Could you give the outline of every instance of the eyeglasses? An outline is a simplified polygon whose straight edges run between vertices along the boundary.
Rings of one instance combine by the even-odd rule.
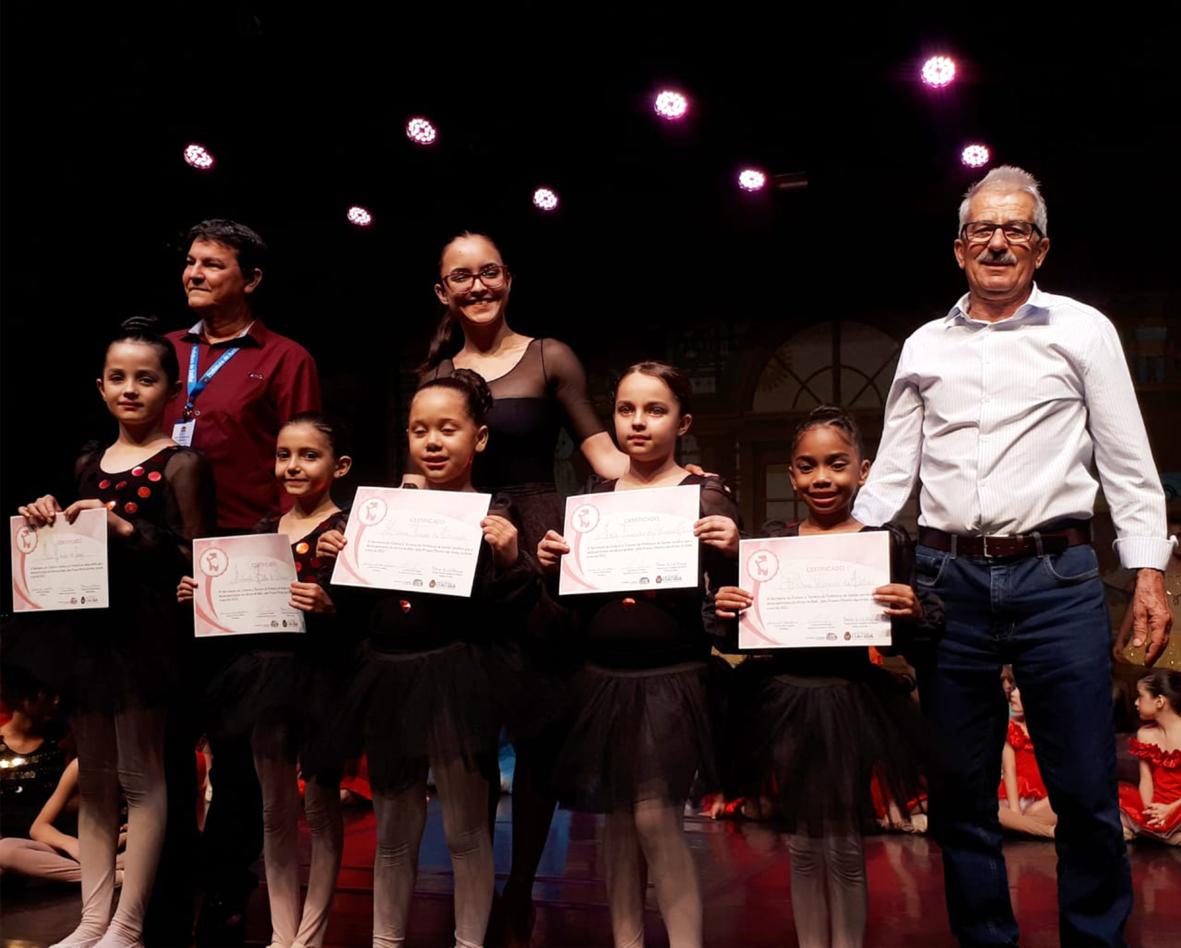
[[[442,277],[443,281],[454,289],[464,290],[471,286],[477,277],[487,289],[497,289],[504,285],[509,275],[508,268],[501,265],[491,264],[482,267],[475,273],[462,269],[454,270]]]
[[[961,230],[961,239],[965,239],[971,244],[985,244],[991,241],[993,236],[997,229],[1001,229],[1007,242],[1011,244],[1021,244],[1028,243],[1036,231],[1039,238],[1043,237],[1042,231],[1033,222],[1016,220],[1003,223],[997,223],[989,221],[976,221],[965,224]]]

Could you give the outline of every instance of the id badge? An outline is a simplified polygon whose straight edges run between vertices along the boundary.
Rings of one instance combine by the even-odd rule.
[[[191,447],[194,434],[196,421],[194,420],[175,422],[172,434],[172,438],[178,446],[187,447]]]

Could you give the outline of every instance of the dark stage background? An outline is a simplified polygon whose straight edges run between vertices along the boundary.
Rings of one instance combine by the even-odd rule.
[[[650,11],[548,6],[531,15],[437,7],[418,18],[337,4],[298,12],[295,5],[66,5],[3,3],[2,505],[6,511],[45,489],[69,493],[67,472],[81,442],[114,431],[94,390],[103,337],[128,313],[155,312],[169,329],[188,324],[180,282],[183,231],[202,218],[231,215],[256,227],[273,247],[260,301],[267,324],[305,344],[318,358],[329,409],[349,417],[358,431],[356,482],[389,482],[399,469],[400,415],[411,375],[440,313],[431,291],[440,244],[459,229],[485,229],[497,239],[516,275],[510,316],[514,328],[568,340],[586,360],[597,399],[606,398],[612,373],[638,357],[670,357],[690,365],[702,393],[695,458],[734,479],[751,519],[770,509],[775,442],[804,400],[753,410],[771,358],[795,333],[818,323],[878,326],[896,343],[922,321],[943,313],[965,288],[951,253],[959,196],[977,173],[960,166],[959,150],[975,138],[1042,179],[1054,245],[1040,285],[1097,304],[1118,322],[1132,356],[1142,353],[1141,395],[1161,470],[1181,470],[1177,431],[1177,174],[1179,95],[1173,38],[1156,16],[1122,4],[1104,23],[1024,21],[1019,10],[979,10],[961,25],[897,15],[800,18],[785,7]],[[733,178],[744,162],[808,179],[805,189],[739,193]],[[935,95],[916,81],[923,57],[940,50],[958,57],[961,80]],[[683,88],[693,100],[689,120],[673,127],[652,116],[650,98],[665,83]],[[402,133],[410,114],[427,114],[441,130],[436,148],[416,149]],[[195,139],[220,159],[210,175],[182,163],[182,147]],[[529,197],[539,183],[556,188],[563,203],[555,215],[538,214]],[[344,218],[353,202],[373,210],[376,226],[360,231]],[[880,402],[862,407],[871,439],[880,420]]]

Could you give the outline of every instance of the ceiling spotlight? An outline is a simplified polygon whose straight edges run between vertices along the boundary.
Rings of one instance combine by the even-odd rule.
[[[976,168],[982,167],[988,163],[991,157],[989,149],[985,146],[981,144],[972,144],[965,147],[961,154],[961,160],[963,164],[969,167]]]
[[[687,114],[688,106],[688,99],[682,94],[672,90],[664,90],[657,95],[654,104],[655,112],[661,117],[667,120],[679,120]]]
[[[406,124],[406,135],[413,142],[420,145],[429,145],[435,143],[439,134],[434,125],[424,117],[413,117]]]
[[[945,55],[937,55],[927,59],[922,68],[922,79],[923,83],[933,88],[944,88],[954,80],[956,73],[956,65],[953,59]]]
[[[536,207],[541,210],[547,212],[553,211],[557,208],[559,201],[557,194],[549,188],[542,187],[535,190],[533,197],[533,202]]]
[[[216,162],[214,156],[202,145],[198,143],[190,143],[185,148],[183,154],[184,161],[191,167],[203,171],[211,171]]]
[[[741,171],[738,177],[738,184],[741,189],[745,191],[751,192],[760,190],[764,188],[767,182],[767,177],[765,173],[759,170],[751,168],[746,168]]]
[[[352,205],[347,212],[347,220],[356,226],[364,228],[370,226],[373,222],[373,214],[367,209],[358,205]]]

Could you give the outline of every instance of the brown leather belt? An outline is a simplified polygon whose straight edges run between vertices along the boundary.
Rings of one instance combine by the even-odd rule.
[[[1089,544],[1091,540],[1089,523],[1081,526],[1011,535],[975,536],[955,535],[934,528],[919,527],[919,544],[956,555],[977,556],[993,559],[1014,558],[1060,553],[1073,546]]]

